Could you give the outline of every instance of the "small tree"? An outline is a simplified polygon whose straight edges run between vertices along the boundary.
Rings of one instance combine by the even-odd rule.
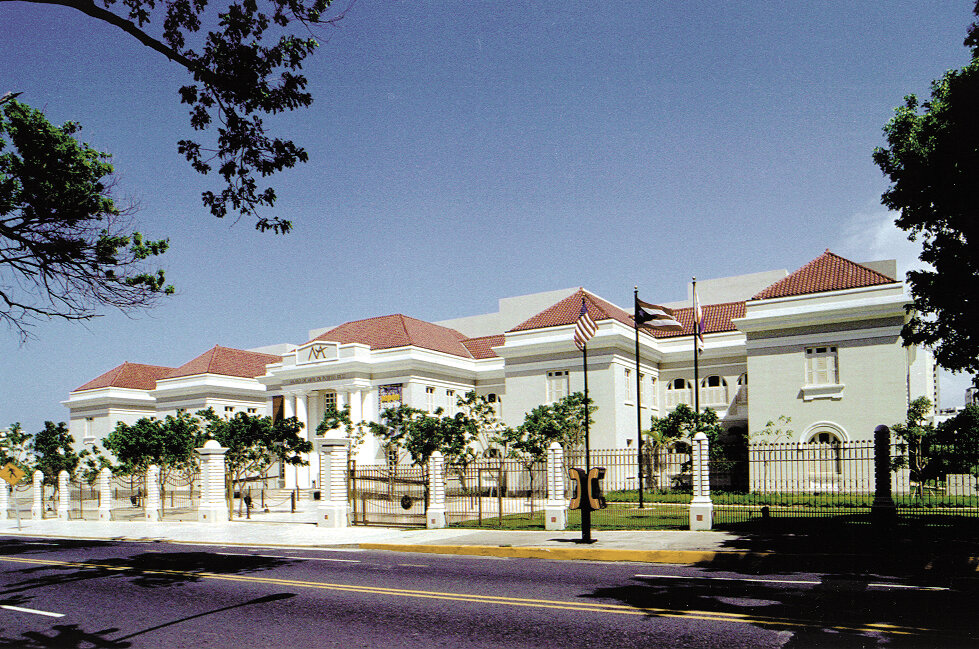
[[[942,473],[957,473],[979,476],[979,405],[969,404],[954,417],[939,424],[931,446],[933,460],[940,464]]]
[[[33,471],[30,448],[32,435],[24,432],[19,423],[15,423],[0,433],[0,464],[5,465],[10,461],[28,474]]]
[[[774,459],[775,451],[774,445],[778,443],[788,441],[795,432],[786,427],[792,421],[790,417],[781,414],[777,420],[769,420],[763,429],[749,434],[749,441],[753,444],[763,445],[762,449],[763,469],[763,477],[764,485],[768,484],[769,463]]]
[[[525,425],[515,428],[506,427],[496,435],[494,441],[504,448],[507,456],[520,462],[528,471],[530,487],[530,512],[533,516],[534,466],[545,458],[551,443],[560,440],[560,430],[555,426],[543,426],[539,425],[547,419],[528,413],[525,419]]]
[[[338,409],[332,404],[328,404],[325,410],[323,418],[316,428],[316,435],[321,437],[333,431],[342,429],[345,435],[350,441],[350,454],[354,455],[365,439],[368,428],[367,421],[362,421],[354,424],[350,416],[350,408],[347,404],[342,409]]]
[[[83,456],[87,456],[88,452],[76,453],[73,447],[74,439],[69,432],[67,424],[63,421],[56,424],[47,420],[42,430],[35,434],[31,442],[30,451],[34,458],[34,468],[43,472],[45,483],[54,485],[57,492],[58,477],[61,471],[65,469],[72,478]]]
[[[231,492],[238,491],[240,496],[238,516],[243,514],[244,486],[248,477],[255,475],[264,475],[276,461],[297,466],[306,466],[310,463],[302,455],[312,451],[312,444],[299,435],[304,425],[294,417],[277,419],[274,423],[270,417],[259,417],[240,412],[230,419],[219,418],[212,409],[198,413],[205,419],[207,434],[229,449],[225,456],[226,469]]]
[[[893,468],[906,466],[910,468],[911,479],[916,482],[916,496],[921,499],[923,492],[923,483],[926,478],[926,470],[928,466],[930,446],[934,439],[935,431],[934,425],[928,419],[933,404],[927,397],[921,396],[912,401],[909,405],[905,422],[894,424],[891,428],[892,432],[907,445],[907,453],[894,459]]]
[[[161,502],[165,502],[166,484],[173,474],[195,465],[196,449],[203,444],[203,438],[200,419],[188,413],[180,413],[175,416],[169,415],[163,420],[144,418],[139,419],[132,426],[119,421],[114,430],[103,440],[103,444],[115,457],[118,463],[114,472],[123,475],[143,475],[151,464],[160,468],[160,482]],[[99,470],[98,461],[94,460],[89,469],[90,474]]]

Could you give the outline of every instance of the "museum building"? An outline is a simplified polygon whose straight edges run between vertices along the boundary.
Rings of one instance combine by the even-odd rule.
[[[598,407],[591,430],[591,448],[628,448],[636,445],[636,336],[632,313],[580,287],[500,299],[498,312],[433,323],[399,314],[368,318],[309,332],[307,342],[244,350],[216,346],[175,369],[127,362],[72,390],[67,401],[74,438],[88,444],[97,443],[120,422],[210,408],[227,417],[237,412],[298,417],[310,438],[328,405],[349,406],[353,421],[377,421],[384,408],[404,404],[430,412],[455,413],[457,398],[473,390],[494,404],[502,422],[516,427],[536,405],[553,402],[584,387],[582,356],[571,339],[583,301],[598,330],[587,345],[589,395]],[[938,389],[933,358],[929,350],[902,346],[900,335],[910,300],[891,260],[857,264],[827,251],[793,273],[781,270],[697,282],[706,328],[698,365],[700,406],[714,408],[726,428],[755,432],[782,415],[791,418],[792,442],[870,440],[875,426],[903,420],[909,400],[924,395],[937,403]],[[670,304],[683,331],[638,334],[641,421],[668,414],[678,403],[694,403],[694,310],[690,302]],[[384,462],[378,441],[368,438],[356,454],[359,463]],[[315,478],[304,467],[286,476],[286,486],[310,487]]]

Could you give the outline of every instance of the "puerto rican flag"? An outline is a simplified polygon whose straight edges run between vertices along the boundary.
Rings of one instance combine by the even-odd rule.
[[[696,350],[701,353],[704,349],[704,334],[706,327],[706,323],[703,316],[703,312],[696,291],[696,286],[693,287],[693,309],[694,327],[696,338]]]

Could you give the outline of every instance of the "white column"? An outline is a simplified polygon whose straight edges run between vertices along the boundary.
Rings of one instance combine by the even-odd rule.
[[[564,470],[563,466],[564,456],[563,447],[556,441],[551,443],[547,453],[547,473],[546,477],[547,499],[545,506],[545,530],[564,530],[567,526],[567,504],[564,498]]]
[[[145,505],[145,521],[160,521],[161,500],[159,484],[160,471],[158,466],[154,465],[147,466],[145,480],[146,496],[144,501]]]
[[[43,519],[43,473],[39,470],[34,472],[33,477],[33,492],[32,517],[35,521]]]
[[[59,520],[68,520],[69,516],[69,475],[66,470],[62,470],[59,474],[58,479],[58,486],[59,496],[58,501],[57,516]]]
[[[350,405],[350,413],[351,421],[356,424],[364,419],[363,414],[363,399],[362,392],[359,388],[355,390],[351,390],[348,394],[348,401]]]
[[[111,470],[108,468],[104,468],[100,471],[98,480],[100,497],[98,509],[98,520],[103,521],[111,521],[111,505],[112,501],[111,492]]]
[[[434,450],[429,460],[429,503],[426,513],[426,524],[429,529],[443,528],[447,526],[444,469],[444,459],[442,453]]]
[[[198,453],[201,459],[201,495],[198,510],[198,522],[228,522],[230,515],[226,495],[226,486],[224,457],[228,450],[212,439],[207,441],[202,448],[198,449]]]
[[[296,395],[295,399],[296,409],[296,417],[299,422],[303,424],[303,431],[299,434],[305,439],[311,441],[315,440],[315,431],[310,431],[307,403],[307,395],[304,393]],[[314,456],[310,458],[311,466],[305,466],[295,468],[297,476],[297,487],[305,489],[310,488],[315,477],[315,470],[310,468],[316,466]]]
[[[710,530],[712,526],[712,517],[713,509],[710,497],[709,474],[709,446],[707,437],[703,432],[699,432],[694,435],[692,454],[693,474],[692,478],[693,494],[690,507],[690,530]]]
[[[9,499],[11,487],[12,486],[6,484],[0,484],[0,520],[8,520]]]
[[[348,510],[346,478],[349,439],[335,437],[315,438],[319,461],[319,482],[321,486],[321,499],[317,508],[317,526],[339,528],[348,526]]]

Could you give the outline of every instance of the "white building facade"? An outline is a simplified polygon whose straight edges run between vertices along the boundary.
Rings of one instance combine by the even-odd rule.
[[[588,344],[588,393],[597,407],[591,432],[591,448],[635,448],[637,434],[636,335],[631,312],[580,288],[501,299],[498,312],[434,323],[399,315],[369,318],[310,332],[308,341],[270,354],[236,349],[222,354],[239,362],[204,362],[204,355],[223,356],[214,349],[176,370],[127,363],[73,391],[68,398],[73,434],[83,427],[87,441],[104,436],[117,420],[128,421],[150,414],[157,416],[204,407],[299,418],[310,440],[328,404],[350,407],[352,421],[378,421],[384,408],[404,404],[426,411],[455,414],[456,399],[473,390],[494,404],[502,422],[517,427],[532,408],[584,389],[582,356],[571,340],[583,301],[598,329]],[[937,399],[934,364],[928,350],[903,348],[900,335],[909,298],[888,263],[857,264],[827,251],[796,272],[776,271],[700,283],[706,325],[705,348],[699,359],[700,406],[714,408],[726,428],[752,434],[782,415],[791,418],[792,442],[871,440],[874,426],[903,420],[908,401],[922,395]],[[694,404],[693,315],[689,305],[672,305],[684,331],[654,335],[639,332],[640,420],[647,429],[651,416],[665,417],[678,403]],[[368,437],[355,454],[358,463],[384,463],[380,444]],[[287,469],[286,486],[311,487],[315,480],[307,468]]]

